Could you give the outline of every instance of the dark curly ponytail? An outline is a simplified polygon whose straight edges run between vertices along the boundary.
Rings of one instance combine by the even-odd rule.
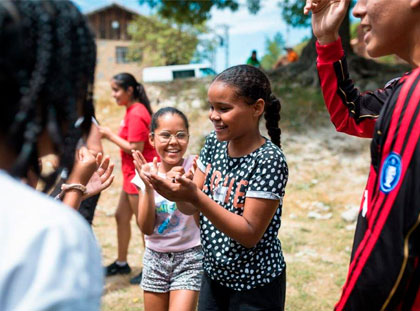
[[[281,130],[278,125],[281,118],[280,114],[281,108],[281,104],[279,99],[273,94],[269,95],[269,100],[266,104],[264,113],[264,117],[266,121],[266,127],[269,135],[274,144],[281,147]]]
[[[272,94],[270,82],[267,76],[259,69],[255,67],[247,65],[238,65],[227,69],[215,77],[214,81],[222,82],[234,87],[236,90],[236,95],[245,99],[249,105],[253,104],[259,99],[263,99],[265,103],[264,117],[266,121],[266,127],[271,140],[275,144],[281,148],[281,131],[279,127],[281,105],[279,100]]]
[[[82,128],[86,133],[89,129],[93,108],[92,97],[96,51],[94,38],[83,15],[70,1],[48,0],[41,1],[5,0],[0,2],[0,103],[0,133],[8,147],[17,156],[9,172],[16,177],[25,177],[30,169],[39,175],[38,158],[38,143],[40,134],[46,131],[52,142],[55,150],[60,158],[60,165],[70,171],[73,164],[76,145],[82,134]],[[76,120],[83,115],[82,127],[75,127]],[[52,175],[49,181],[54,179]]]

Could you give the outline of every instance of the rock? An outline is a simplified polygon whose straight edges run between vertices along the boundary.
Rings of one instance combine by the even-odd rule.
[[[308,213],[308,218],[320,220],[324,220],[331,219],[332,217],[332,213],[322,214],[321,214],[317,212],[312,211]]]
[[[346,211],[345,211],[341,214],[341,218],[347,222],[355,222],[357,219],[359,211],[359,207],[355,205],[351,206],[348,206]]]

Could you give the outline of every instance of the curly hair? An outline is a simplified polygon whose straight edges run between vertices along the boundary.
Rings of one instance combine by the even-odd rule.
[[[39,154],[37,143],[42,132],[47,132],[60,159],[60,166],[71,172],[76,145],[83,132],[87,132],[90,127],[91,117],[94,111],[92,94],[93,90],[96,49],[93,35],[88,26],[85,18],[71,2],[66,0],[20,1],[0,1],[0,75],[0,100],[1,104],[0,121],[0,134],[17,157],[9,173],[17,177],[25,177],[31,168],[39,176],[38,158]],[[82,126],[76,127],[76,121],[83,116]]]
[[[237,96],[245,99],[248,104],[251,105],[255,103],[258,99],[263,99],[265,103],[264,117],[266,121],[266,127],[271,140],[275,144],[281,148],[281,131],[278,125],[280,118],[281,103],[272,92],[270,82],[267,76],[259,69],[253,66],[247,65],[238,65],[229,68],[220,73],[214,78],[213,82],[222,82],[230,86],[234,87]]]

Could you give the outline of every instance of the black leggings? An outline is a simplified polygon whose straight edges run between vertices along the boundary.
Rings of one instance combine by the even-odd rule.
[[[198,311],[283,311],[285,303],[286,281],[286,269],[284,269],[281,275],[268,284],[264,286],[249,290],[239,291],[234,290],[221,285],[217,282],[211,279],[204,273],[203,275],[199,299]]]

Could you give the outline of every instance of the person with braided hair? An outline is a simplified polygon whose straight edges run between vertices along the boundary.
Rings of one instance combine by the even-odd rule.
[[[201,286],[198,310],[284,310],[286,267],[279,240],[277,236],[281,224],[282,204],[288,177],[288,169],[284,155],[280,147],[280,131],[278,124],[280,117],[280,102],[272,93],[269,80],[263,72],[255,67],[247,65],[238,65],[227,69],[215,77],[208,90],[209,116],[215,130],[207,136],[194,173],[178,174],[171,182],[153,173],[147,175],[148,180],[157,192],[171,201],[176,202],[178,209],[185,214],[192,214],[199,218],[201,240],[204,252],[204,273]],[[265,118],[267,130],[271,140],[261,135],[258,122],[263,114]]]
[[[137,217],[137,209],[139,197],[139,193],[136,187],[131,182],[135,175],[135,169],[132,154],[132,150],[136,150],[141,151],[147,162],[152,162],[157,155],[155,150],[151,145],[148,138],[152,112],[149,100],[143,87],[130,73],[121,73],[114,76],[111,81],[112,95],[118,105],[126,107],[126,113],[119,130],[118,134],[112,132],[109,128],[101,126],[98,128],[103,138],[109,140],[120,148],[122,173],[123,173],[123,184],[118,205],[115,215],[117,226],[118,256],[116,260],[106,267],[106,275],[110,276],[118,274],[127,274],[131,272],[131,269],[127,262],[127,258],[128,248],[131,236],[131,229],[130,222],[133,214]],[[130,280],[130,284],[139,284],[141,280],[141,273]]]
[[[97,168],[95,158],[84,148],[80,149],[78,160],[74,165],[76,147],[80,138],[89,132],[93,110],[92,96],[96,51],[94,38],[83,15],[70,1],[61,0],[27,1],[14,1],[2,0],[0,4],[0,126],[0,195],[2,202],[0,206],[0,311],[17,310],[99,310],[103,284],[103,273],[99,249],[90,227],[76,211],[21,182],[34,176],[45,182],[44,192],[48,191],[56,180],[57,172],[45,177],[40,172],[38,158],[51,153],[58,155],[60,168],[70,172],[63,201],[75,207],[83,197],[87,183]]]

